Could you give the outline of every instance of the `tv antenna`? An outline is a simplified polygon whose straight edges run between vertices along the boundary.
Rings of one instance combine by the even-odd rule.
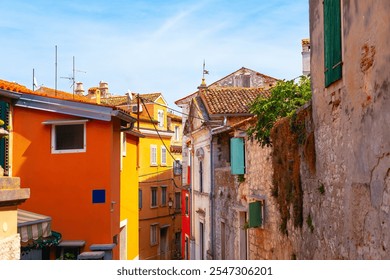
[[[75,67],[75,58],[73,55],[73,72],[71,77],[59,77],[61,78],[68,79],[72,82],[71,86],[73,89],[73,96],[75,92],[75,81],[76,83],[75,77],[75,73],[77,72],[86,73],[86,71],[76,70]]]

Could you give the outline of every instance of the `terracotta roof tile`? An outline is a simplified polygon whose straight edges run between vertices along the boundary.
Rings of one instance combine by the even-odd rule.
[[[113,96],[109,97],[101,98],[101,103],[104,104],[115,106],[127,105],[129,99],[127,95],[122,95],[124,96]]]
[[[4,80],[0,80],[0,89],[16,92],[23,93],[33,93],[33,91],[24,86],[14,82],[9,82]]]
[[[208,88],[202,91],[201,95],[202,100],[206,107],[209,114],[249,114],[249,104],[254,101],[257,96],[262,95],[268,97],[270,92],[259,88],[239,88],[229,87],[227,88]]]
[[[40,88],[33,92],[32,93],[32,94],[44,96],[49,97],[66,100],[73,101],[79,101],[87,103],[91,103],[96,104],[96,101],[92,100],[89,98],[85,96],[70,93],[63,91],[57,90],[50,88],[42,86]]]

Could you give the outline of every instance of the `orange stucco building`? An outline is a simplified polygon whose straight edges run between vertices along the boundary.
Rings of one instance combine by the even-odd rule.
[[[77,244],[77,248],[65,247],[59,247],[51,252],[50,259],[58,258],[61,250],[77,249],[76,254],[90,250],[92,245],[112,245],[112,259],[119,259],[120,227],[120,197],[121,131],[130,130],[135,120],[130,115],[114,107],[92,104],[85,100],[75,100],[71,95],[67,97],[49,96],[35,92],[22,93],[12,107],[12,143],[18,143],[12,146],[10,173],[14,176],[20,177],[23,184],[31,189],[31,199],[23,205],[23,209],[34,212],[43,213],[52,218],[52,229],[61,233],[63,244]]]

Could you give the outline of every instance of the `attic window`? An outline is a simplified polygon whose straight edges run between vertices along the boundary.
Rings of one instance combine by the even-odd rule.
[[[250,76],[249,74],[245,74],[243,75],[242,76],[242,86],[246,88],[250,88]]]

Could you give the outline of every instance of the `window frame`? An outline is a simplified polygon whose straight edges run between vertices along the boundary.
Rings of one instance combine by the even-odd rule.
[[[150,227],[150,245],[153,246],[158,244],[158,233],[157,235],[158,229],[158,223],[154,223],[156,224],[151,224]]]
[[[160,156],[161,154],[160,161],[161,159],[160,165],[162,166],[166,166],[167,164],[167,150],[165,146],[163,145],[162,147],[161,145],[160,154],[161,152]]]
[[[122,147],[121,145],[122,153],[121,152],[122,156],[122,157],[126,157],[127,155],[127,136],[126,132],[121,132],[121,141]]]
[[[150,208],[157,208],[158,206],[158,188],[156,187],[151,187],[150,204]],[[154,190],[155,192],[155,198],[154,195]]]
[[[151,144],[150,147],[150,166],[156,166],[158,165],[157,160],[157,145]]]
[[[185,215],[188,216],[189,214],[189,198],[188,194],[186,194],[185,199]]]
[[[139,189],[138,194],[138,203],[139,209],[142,209],[143,203],[142,205],[143,201],[143,198],[142,189]]]
[[[175,125],[174,128],[174,139],[175,141],[179,141],[180,140],[179,133],[179,129],[180,129],[178,125]]]
[[[176,212],[180,212],[181,208],[181,192],[175,192],[175,210]]]
[[[167,204],[167,186],[161,186],[161,206],[166,206]]]
[[[82,153],[86,152],[87,147],[87,129],[86,124],[89,120],[53,120],[51,121],[46,121],[42,123],[45,125],[51,125],[51,153],[54,154],[59,154],[78,153]],[[83,125],[83,148],[81,149],[68,149],[60,150],[56,149],[56,139],[57,141],[56,132],[56,127],[61,126],[65,126],[68,125]]]
[[[158,109],[157,113],[158,115],[158,126],[160,127],[164,127],[164,110]]]

